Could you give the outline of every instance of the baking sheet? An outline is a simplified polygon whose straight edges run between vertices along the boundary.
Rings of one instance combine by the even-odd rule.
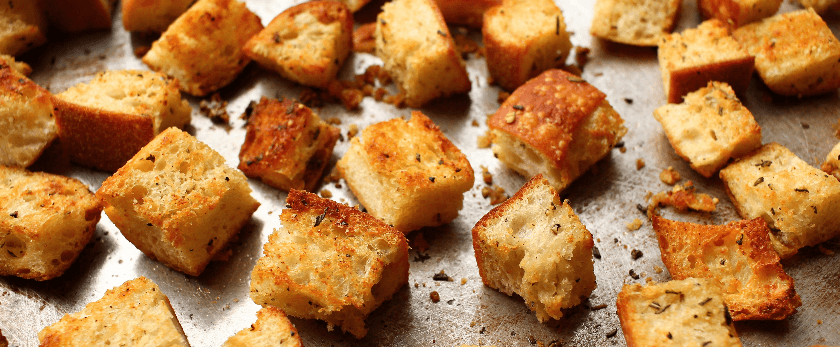
[[[616,149],[563,193],[594,238],[603,258],[594,260],[598,286],[586,303],[566,311],[563,318],[542,325],[517,296],[510,297],[481,284],[471,244],[470,228],[493,206],[482,195],[481,165],[489,168],[494,183],[512,194],[526,181],[499,163],[488,149],[478,149],[476,139],[486,131],[485,116],[496,111],[499,88],[487,85],[485,61],[471,56],[466,63],[473,85],[470,94],[435,100],[422,109],[467,156],[477,174],[475,187],[465,194],[464,207],[459,217],[449,225],[412,232],[408,237],[411,243],[409,284],[367,318],[368,335],[361,341],[339,331],[328,332],[324,322],[292,318],[306,346],[420,346],[473,344],[504,346],[552,345],[577,346],[625,345],[615,308],[615,298],[623,283],[669,280],[667,270],[657,274],[656,267],[664,268],[650,223],[634,206],[644,202],[645,193],[671,189],[657,179],[660,171],[672,165],[685,179],[695,182],[699,190],[721,199],[716,213],[675,214],[665,208],[667,218],[717,224],[739,219],[717,178],[706,179],[696,173],[675,154],[651,112],[665,102],[655,49],[623,46],[595,39],[588,34],[595,0],[556,0],[564,14],[574,45],[592,48],[583,77],[605,93],[629,130],[624,139],[626,154]],[[36,346],[40,329],[100,298],[106,290],[139,276],[149,277],[168,295],[192,346],[216,346],[254,322],[258,306],[249,299],[249,275],[271,231],[279,226],[279,217],[286,194],[252,179],[253,196],[263,203],[232,246],[233,255],[228,262],[212,262],[201,276],[192,278],[151,260],[130,244],[104,214],[93,239],[73,266],[61,278],[42,282],[0,276],[0,329],[13,346]],[[798,313],[781,322],[737,322],[736,327],[745,346],[840,344],[840,258],[808,247],[799,255],[782,263],[795,282],[803,303]],[[136,48],[149,45],[153,38],[124,32],[117,8],[112,31],[88,33],[77,37],[52,37],[47,45],[21,57],[34,67],[33,79],[55,93],[92,78],[94,73],[108,69],[147,69],[133,53]],[[811,165],[818,166],[837,140],[833,135],[840,111],[838,93],[803,100],[773,95],[756,76],[742,100],[762,127],[764,142],[781,142]],[[252,63],[232,84],[220,91],[231,117],[231,128],[215,125],[198,111],[199,99],[189,98],[195,112],[188,131],[223,155],[234,168],[245,133],[240,115],[250,101],[266,96],[299,97],[301,88]],[[318,111],[322,118],[339,117],[344,136],[353,123],[361,129],[370,124],[395,117],[409,116],[410,111],[365,98],[358,111],[349,112],[337,105],[328,105]],[[78,178],[96,190],[108,174],[71,165],[54,145],[33,168]],[[276,14],[299,1],[246,0],[247,5],[267,24]],[[380,61],[369,54],[352,55],[341,72],[344,80]],[[677,31],[699,24],[694,1],[686,0]],[[322,185],[337,201],[357,204],[344,184],[339,188],[330,183]],[[355,16],[357,22],[372,22],[382,1],[375,0]],[[840,15],[825,17],[836,36],[840,31]],[[454,282],[432,281],[432,275],[444,269]],[[347,149],[348,141],[338,142],[331,166]],[[641,229],[630,232],[625,225],[637,217],[645,222]],[[827,250],[840,253],[840,240],[835,239],[822,244]],[[632,249],[642,250],[644,256],[634,261],[629,254]],[[785,2],[780,13],[798,9],[798,5]],[[441,302],[433,303],[429,297],[431,291],[438,291]],[[423,252],[417,239],[420,235],[429,245]],[[641,276],[637,280],[629,276],[630,269]],[[647,164],[637,171],[637,158]],[[471,31],[472,38],[480,41],[480,33]]]

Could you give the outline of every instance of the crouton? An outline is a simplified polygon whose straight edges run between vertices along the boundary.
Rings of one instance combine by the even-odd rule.
[[[689,162],[692,168],[705,177],[710,177],[726,164],[730,158],[738,158],[761,146],[761,129],[748,109],[741,104],[730,86],[722,82],[708,82],[707,86],[687,95],[683,104],[667,104],[654,110],[654,118],[661,124],[670,143],[680,157]]]
[[[179,346],[190,347],[186,337],[168,298],[156,284],[144,277],[139,277],[107,291],[100,300],[87,304],[84,309],[78,312],[66,315],[58,322],[43,329],[38,335],[41,347],[68,346],[72,347],[91,346]]]
[[[579,304],[583,298],[588,297],[596,287],[592,250],[594,243],[591,234],[580,221],[567,201],[561,201],[557,193],[542,175],[537,175],[528,182],[512,197],[483,216],[472,229],[473,245],[480,275],[484,284],[510,295],[519,294],[541,322],[562,317],[562,310]]]
[[[540,173],[544,174],[556,190],[561,191],[582,174],[593,164],[608,154],[610,149],[620,140],[627,131],[620,116],[610,106],[604,94],[582,79],[563,70],[548,70],[514,91],[487,121],[490,130],[493,153],[506,165],[526,177],[532,177]]]
[[[41,45],[47,41],[46,35],[47,25],[46,17],[42,11],[39,1],[31,0],[10,0],[0,3],[0,32],[0,54],[10,55],[14,56]]]
[[[840,84],[840,43],[823,20],[811,9],[807,9],[774,16],[740,28],[733,32],[733,37],[746,48],[749,53],[755,56],[755,66],[758,73],[768,87],[777,94],[792,96],[805,96],[836,92]]]
[[[440,130],[430,119],[418,111],[414,111],[409,122],[399,118],[375,124],[365,128],[361,135],[353,138],[346,153],[338,162],[336,167],[353,193],[370,214],[405,233],[427,226],[438,226],[448,223],[456,218],[463,205],[463,193],[471,189],[474,182],[474,172],[466,157]]]
[[[739,27],[758,20],[774,15],[780,7],[782,0],[698,0],[697,3],[700,13],[706,18],[715,18],[721,21],[729,24],[735,27]]]
[[[447,25],[463,25],[474,28],[481,28],[482,26],[484,13],[491,8],[502,3],[502,0],[434,0],[440,11]]]
[[[383,10],[378,16],[375,38],[376,42],[376,55],[383,60],[383,67],[394,80],[401,93],[405,95],[405,102],[409,107],[418,108],[432,99],[471,91],[471,83],[467,74],[464,61],[457,50],[453,39],[439,10],[433,0],[395,0],[384,5]]]
[[[257,312],[257,321],[248,328],[242,330],[228,339],[221,347],[303,347],[300,336],[296,328],[289,320],[283,311],[274,307],[264,307]]]
[[[365,5],[371,1],[372,0],[335,0],[337,1],[346,4],[351,12],[356,12],[362,8]]]
[[[242,49],[247,40],[258,33],[263,27],[258,16],[248,10],[244,3],[236,0],[200,0],[174,21],[157,41],[153,43],[150,50],[141,60],[153,70],[158,71],[179,80],[181,90],[195,96],[204,96],[230,83],[250,61]]]
[[[664,283],[653,283],[643,286],[639,284],[624,285],[617,298],[617,311],[627,345],[632,347],[653,346],[672,347],[693,346],[721,346],[738,347],[742,346],[723,298],[721,288],[714,282],[704,279],[691,278],[686,280],[672,281]]]
[[[822,164],[821,169],[823,171],[830,174],[840,181],[840,142],[834,146],[827,156],[824,163]]]
[[[676,19],[679,14],[682,0],[596,0],[593,19],[589,32],[594,36],[620,43],[638,46],[656,46],[664,35],[670,33],[676,23]]]
[[[58,135],[55,116],[57,112],[53,108],[53,103],[49,92],[13,69],[13,65],[9,65],[7,61],[0,61],[0,165],[12,165],[27,167],[34,163]]]
[[[821,14],[828,11],[831,8],[837,9],[840,4],[840,1],[836,0],[796,0],[799,4],[806,8],[812,8],[816,13]]]
[[[198,276],[217,253],[226,250],[227,245],[247,222],[260,204],[250,196],[251,190],[244,175],[239,171],[225,165],[225,158],[187,133],[175,128],[169,128],[144,147],[112,176],[105,180],[96,195],[104,200],[106,214],[128,240],[149,257],[158,260],[171,268],[193,276]]]
[[[156,32],[160,33],[165,32],[170,24],[172,23],[193,4],[196,0],[122,0],[122,19],[123,25],[126,31],[148,32]]]
[[[50,24],[61,31],[65,32],[76,33],[91,30],[95,30],[110,29],[112,25],[112,12],[117,0],[43,0],[45,4],[44,7]]]
[[[341,2],[317,0],[301,4],[287,9],[274,18],[267,27],[248,40],[243,49],[245,54],[262,66],[280,73],[284,77],[301,84],[325,89],[335,77],[353,47],[353,16],[347,6]]]
[[[280,101],[263,97],[253,109],[248,120],[246,137],[239,154],[239,168],[246,176],[259,178],[273,187],[288,191],[293,189],[313,191],[332,155],[333,150],[341,131],[321,120],[319,116],[306,106],[288,98]]]
[[[182,100],[177,81],[168,78],[162,74],[150,71],[127,70],[101,72],[88,83],[81,83],[53,97],[53,102],[58,111],[56,119],[60,141],[72,161],[81,165],[112,172],[120,168],[138,151],[162,131],[170,127],[182,127],[191,121],[191,108],[187,100]]]
[[[504,0],[502,5],[494,7],[485,13],[482,29],[483,39],[486,51],[488,71],[495,82],[505,90],[512,91],[532,78],[548,69],[560,67],[564,65],[572,46],[561,11],[552,0]]]
[[[0,69],[6,66],[10,67],[14,71],[20,74],[25,76],[29,76],[32,71],[31,66],[24,62],[20,62],[16,61],[14,57],[4,54],[0,54]]]
[[[776,143],[768,143],[720,171],[720,175],[728,195],[742,218],[747,219],[762,217],[767,223],[771,231],[770,238],[774,248],[782,258],[787,258],[796,253],[799,248],[818,244],[840,234],[840,219],[836,218],[840,213],[840,183],[833,177],[807,164],[786,148]]]
[[[336,326],[360,339],[368,333],[363,321],[369,314],[408,282],[408,248],[406,239],[400,232],[371,216],[348,206],[303,191],[291,190],[286,201],[287,207],[280,216],[282,228],[275,230],[264,247],[264,255],[258,261],[251,275],[251,297],[256,304],[281,308],[290,316],[327,321],[329,330]]]

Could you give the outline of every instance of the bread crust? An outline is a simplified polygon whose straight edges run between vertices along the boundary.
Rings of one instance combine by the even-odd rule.
[[[15,165],[23,167],[27,167],[33,164],[58,135],[56,116],[59,112],[54,110],[51,95],[47,90],[39,86],[17,71],[13,59],[0,61],[0,165]]]
[[[236,334],[226,340],[222,347],[303,347],[298,331],[295,327],[289,320],[283,311],[274,307],[263,307],[257,313],[257,321],[249,327],[240,331]]]
[[[698,9],[704,18],[715,18],[723,22],[730,23],[735,27],[739,27],[758,20],[774,15],[778,10],[783,0],[697,0]]]
[[[434,0],[439,9],[447,25],[465,25],[474,28],[481,28],[482,26],[484,13],[491,8],[502,3],[502,0]]]
[[[0,54],[5,54],[15,56],[32,48],[42,45],[47,41],[46,34],[48,23],[41,7],[41,2],[36,0],[8,0],[5,2],[0,3],[0,22],[4,23],[0,31]]]
[[[64,32],[75,33],[91,30],[111,29],[112,19],[111,14],[116,0],[43,0],[45,3],[45,8],[47,16],[51,25]]]
[[[594,14],[590,32],[594,36],[620,43],[638,46],[656,46],[663,35],[669,33],[676,24],[680,11],[682,1],[678,0],[596,0]]]
[[[196,0],[122,0],[122,22],[126,31],[150,32],[156,32],[161,33],[166,31],[169,25],[173,22],[193,4]]]

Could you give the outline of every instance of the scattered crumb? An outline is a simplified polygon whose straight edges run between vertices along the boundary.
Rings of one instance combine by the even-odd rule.
[[[810,127],[810,125],[808,123],[800,122],[801,127],[804,129],[809,129]]]
[[[351,138],[355,137],[358,134],[359,130],[357,125],[355,124],[350,124],[348,128],[348,132],[347,133],[348,139]]]
[[[652,210],[659,206],[673,206],[680,211],[685,211],[689,209],[698,211],[711,212],[715,211],[717,204],[719,200],[703,193],[697,193],[692,181],[688,181],[684,186],[679,185],[675,185],[671,191],[658,193],[653,196],[648,209]]]
[[[488,185],[492,185],[492,174],[490,174],[486,166],[481,165],[480,167],[484,183]]]
[[[331,117],[327,119],[326,122],[327,123],[331,125],[341,125],[342,123],[342,122],[339,118],[335,117]]]
[[[482,135],[478,136],[477,141],[477,147],[483,149],[489,148],[490,147],[492,143],[491,138],[489,134],[484,134],[486,135]]]
[[[375,33],[376,23],[368,23],[359,26],[353,33],[353,51],[361,53],[369,53],[371,54],[375,53],[375,40],[374,35]]]
[[[650,277],[646,277],[645,280],[648,284],[649,283],[653,281],[654,280]]]
[[[429,245],[427,241],[425,240],[424,235],[422,232],[418,232],[414,238],[412,248],[416,247],[419,252],[424,252],[429,249]]]
[[[642,159],[640,158],[636,160],[636,169],[638,170],[642,169],[645,165],[645,161]]]
[[[440,301],[440,296],[438,292],[436,291],[432,291],[430,294],[430,298],[432,301],[432,302],[436,303]]]
[[[477,43],[466,36],[462,34],[455,34],[453,37],[456,46],[456,50],[461,53],[462,58],[467,59],[469,54],[471,53],[475,54],[475,57],[478,58],[484,56],[484,49],[477,44]]]
[[[405,108],[405,94],[401,93],[399,93],[395,95],[388,95],[384,97],[383,101],[387,103],[391,104],[400,109]]]
[[[662,268],[658,266],[654,266],[654,269],[655,273],[659,274],[663,272],[663,269]]]
[[[673,185],[677,183],[681,179],[680,175],[674,168],[670,166],[661,172],[659,176],[660,180],[664,183],[669,185]]]
[[[467,278],[462,278],[461,281],[461,285],[465,285],[467,282],[468,281]]]
[[[477,120],[473,119],[471,123],[471,126],[475,127],[479,127],[480,124],[479,123]]]
[[[510,95],[510,93],[504,91],[500,91],[497,98],[497,102],[500,104],[504,103],[504,102]],[[839,136],[838,138],[840,138]]]
[[[640,219],[636,218],[633,221],[626,223],[626,226],[628,230],[633,231],[640,229],[643,224],[643,223]]]
[[[823,321],[821,320],[817,320],[817,324],[819,325],[823,323]]]
[[[331,191],[325,189],[320,191],[320,195],[324,198],[328,199],[332,197],[333,195],[331,192]]]
[[[633,249],[631,252],[631,258],[634,260],[636,260],[642,257],[643,256],[643,252],[637,249]]]
[[[589,57],[589,53],[591,52],[590,48],[586,47],[577,46],[575,49],[575,60],[579,69],[583,70],[588,61]]]
[[[486,198],[490,197],[492,205],[496,205],[507,200],[508,197],[506,196],[504,188],[493,185],[494,186],[488,187],[483,187],[481,191],[483,197]]]
[[[453,282],[454,280],[453,278],[446,274],[444,270],[441,270],[440,272],[433,275],[432,279],[435,281],[444,281]],[[440,284],[435,284],[438,285]]]
[[[219,93],[215,93],[211,96],[210,101],[206,100],[201,100],[199,104],[201,113],[210,118],[213,123],[220,124],[228,124],[230,118],[226,109],[228,102],[223,100],[222,99]]]
[[[623,147],[619,148],[620,153],[626,153],[627,149],[626,147]]]

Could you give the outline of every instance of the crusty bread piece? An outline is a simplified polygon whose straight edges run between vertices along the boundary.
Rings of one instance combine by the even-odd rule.
[[[439,226],[454,220],[463,206],[463,193],[471,189],[474,182],[474,172],[466,157],[441,131],[430,119],[418,111],[414,111],[409,121],[398,118],[368,126],[360,135],[353,138],[346,153],[337,163],[337,168],[354,194],[371,215],[382,220],[405,233],[428,226]]]
[[[273,187],[288,191],[293,189],[313,191],[332,155],[333,149],[340,135],[340,130],[328,124],[309,108],[291,99],[280,101],[263,97],[253,109],[248,120],[246,137],[239,154],[239,168],[246,176],[259,178]]]
[[[811,9],[807,9],[774,16],[740,28],[733,32],[733,37],[746,48],[748,52],[756,57],[755,68],[767,86],[774,92],[782,95],[797,96],[817,95],[836,91],[840,85],[840,43],[824,21]]]
[[[563,316],[562,310],[579,304],[583,298],[588,297],[596,287],[592,250],[594,243],[591,234],[580,221],[567,201],[562,201],[556,192],[542,175],[537,175],[528,182],[512,197],[494,208],[480,219],[472,230],[473,246],[480,274],[484,284],[510,295],[515,293],[521,296],[531,310],[535,311],[539,321],[544,322],[551,318],[558,319]]]
[[[832,149],[827,156],[824,163],[822,164],[821,169],[823,171],[830,174],[840,181],[840,143],[837,143]]]
[[[150,71],[127,70],[101,72],[88,83],[80,83],[53,97],[53,102],[58,111],[56,120],[61,144],[73,162],[86,166],[112,172],[118,169],[139,150],[162,131],[170,127],[182,127],[191,121],[191,108],[187,100],[182,100],[177,81],[168,78],[162,74]]]
[[[199,0],[169,26],[159,39],[153,43],[150,50],[141,60],[153,70],[158,71],[179,80],[181,90],[195,96],[204,96],[230,83],[251,60],[241,50],[247,40],[258,33],[263,27],[258,16],[251,12],[242,2],[235,0]]]
[[[355,12],[359,10],[365,5],[371,1],[372,0],[334,0],[343,3],[347,5],[351,12]]]
[[[434,0],[438,7],[447,25],[463,25],[474,28],[481,28],[482,26],[484,13],[491,8],[502,3],[502,0]]]
[[[9,0],[0,2],[0,54],[17,55],[37,46],[44,44],[47,40],[46,36],[47,24],[46,17],[43,12],[39,1],[33,0]]]
[[[353,16],[346,5],[337,1],[317,0],[291,7],[278,15],[264,29],[247,41],[243,49],[245,54],[262,66],[280,73],[283,77],[305,85],[326,89],[330,81],[334,79],[353,47]]]
[[[418,108],[429,101],[438,97],[469,92],[471,88],[471,83],[467,74],[464,61],[457,50],[453,39],[439,10],[433,0],[395,0],[384,5],[378,17],[375,35],[376,43],[376,55],[383,60],[383,67],[394,80],[409,107]]]
[[[72,314],[66,314],[60,321],[45,328],[38,334],[41,347],[48,347],[128,346],[145,347],[157,346],[190,347],[186,337],[168,298],[156,284],[144,277],[139,277],[107,291],[100,300],[87,304],[83,310]]]
[[[15,165],[25,167],[32,165],[57,136],[57,129],[55,115],[60,112],[53,110],[53,103],[49,92],[13,69],[6,61],[0,61],[0,165]]]
[[[526,177],[532,177],[540,173],[544,174],[556,190],[561,191],[582,174],[593,164],[608,154],[610,149],[618,142],[627,131],[621,118],[609,104],[604,94],[580,78],[562,70],[548,70],[517,89],[487,121],[490,131],[493,152],[504,164]]]
[[[300,336],[296,328],[289,320],[284,312],[277,308],[268,306],[261,309],[257,312],[257,321],[248,328],[242,330],[226,340],[222,347],[303,347]]]
[[[813,8],[815,12],[821,14],[828,11],[831,7],[837,9],[840,4],[840,0],[797,0],[797,2],[806,8]]]
[[[123,25],[126,31],[150,32],[156,32],[160,33],[165,32],[169,25],[173,22],[193,4],[196,0],[122,0],[122,19]]]
[[[774,248],[783,259],[796,253],[799,248],[818,244],[840,234],[840,187],[840,183],[833,177],[807,164],[786,148],[776,143],[768,143],[720,171],[720,175],[729,196],[742,218],[747,219],[762,217],[768,224],[771,230],[770,237]]]
[[[112,12],[117,0],[43,0],[45,4],[44,8],[48,17],[50,24],[61,31],[66,32],[74,33],[91,30],[110,29],[112,24]]]
[[[95,231],[95,227],[101,216],[102,202],[79,180],[51,174],[30,172],[21,168],[0,165],[0,275],[10,275],[42,281],[61,276],[70,266],[85,247]]]
[[[187,133],[175,128],[169,128],[145,146],[119,170],[105,181],[96,195],[104,200],[106,214],[126,238],[149,257],[155,259],[176,270],[195,276],[199,275],[216,254],[226,249],[227,245],[247,222],[260,204],[250,196],[251,191],[246,178],[240,171],[226,166],[224,158],[208,146]]]
[[[683,104],[665,104],[654,111],[654,117],[662,126],[669,141],[677,154],[690,163],[691,167],[705,177],[710,177],[726,164],[730,158],[738,158],[761,146],[761,129],[748,109],[741,104],[730,86],[722,82],[708,82],[707,86],[687,95]]]
[[[774,15],[780,7],[782,0],[697,0],[698,9],[705,18],[716,18],[735,27],[739,27],[758,20]]]
[[[291,316],[327,321],[329,331],[336,325],[360,339],[368,333],[363,321],[369,314],[408,282],[408,248],[406,239],[400,232],[371,216],[356,209],[303,191],[291,190],[286,201],[286,208],[280,216],[282,228],[275,230],[264,247],[264,255],[258,261],[251,275],[251,297],[255,303],[265,306],[271,305],[282,309]]]
[[[15,60],[15,58],[9,55],[4,54],[0,54],[0,68],[7,66],[16,72],[25,76],[29,76],[32,71],[31,67],[27,63],[23,62],[19,62]]]
[[[502,4],[488,10],[485,14],[482,28],[483,40],[485,47],[488,71],[496,83],[506,90],[512,91],[532,78],[546,70],[563,66],[572,47],[561,10],[555,5],[553,0],[504,0]]]
[[[0,347],[8,347],[8,341],[5,336],[2,335],[2,331],[0,331]]]
[[[593,19],[589,32],[594,36],[608,40],[625,44],[639,46],[655,46],[660,42],[661,37],[669,33],[675,25],[679,14],[682,0],[597,0],[595,4]]]
[[[671,281],[664,283],[651,283],[644,286],[638,284],[624,285],[617,299],[617,312],[628,347],[662,347],[709,346],[738,347],[742,346],[723,298],[721,288],[715,283],[706,279],[691,278],[683,280]]]
[[[662,259],[673,279],[680,280],[693,277],[700,278],[707,278],[720,283],[725,301],[734,320],[782,320],[795,313],[801,302],[799,295],[795,292],[793,279],[785,273],[780,263],[780,258],[773,249],[768,235],[770,231],[765,221],[761,218],[731,222],[724,225],[703,225],[669,220],[653,214],[652,219],[653,226],[658,238]]]

